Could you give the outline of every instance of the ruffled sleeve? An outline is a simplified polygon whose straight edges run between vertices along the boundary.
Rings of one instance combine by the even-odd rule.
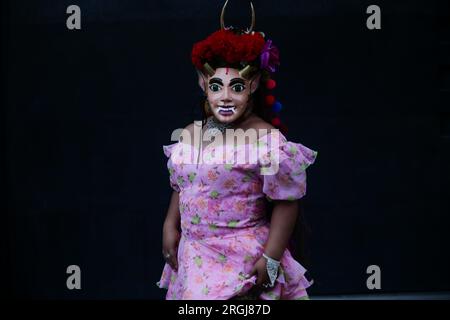
[[[276,135],[269,134],[264,141],[277,139],[278,143],[273,146],[273,143],[270,143],[271,147],[268,147],[266,152],[263,152],[262,162],[267,169],[269,165],[271,169],[261,175],[263,182],[263,192],[269,200],[294,200],[302,198],[306,192],[306,170],[315,160],[317,156],[317,152],[308,148],[301,144],[288,141],[280,132]],[[258,141],[263,144],[267,142]]]
[[[169,179],[170,185],[174,191],[179,192],[180,192],[180,188],[177,181],[176,175],[176,171],[173,164],[172,157],[171,157],[174,150],[174,149],[178,143],[174,143],[174,144],[167,145],[163,145],[163,150],[165,155],[169,158],[167,163],[167,167],[169,172]]]

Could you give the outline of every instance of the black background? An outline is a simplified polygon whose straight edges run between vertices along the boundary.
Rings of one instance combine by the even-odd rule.
[[[114,299],[161,299],[166,291],[156,288],[163,266],[161,254],[161,229],[171,193],[162,145],[169,144],[171,131],[200,118],[200,103],[202,96],[190,58],[191,46],[218,28],[222,1],[105,1],[35,1],[2,1],[2,101],[3,143],[1,180],[5,187],[2,204],[2,294],[17,298]],[[382,292],[405,292],[450,290],[449,234],[450,152],[449,96],[450,92],[449,9],[445,1],[331,1],[255,0],[256,29],[264,31],[281,51],[281,67],[275,78],[278,84],[275,95],[284,105],[281,117],[289,128],[288,139],[305,145],[319,152],[317,162],[309,168],[308,193],[304,200],[306,219],[313,232],[307,248],[310,254],[309,277],[316,280],[310,295],[333,294],[374,293],[366,288],[366,268],[373,264],[381,267]],[[246,26],[249,19],[248,1],[230,1],[226,24]],[[66,267],[79,264],[82,272],[82,290],[66,289]],[[66,9],[71,3],[81,7],[81,30],[68,30]],[[381,30],[368,30],[366,9],[371,3],[381,7]]]

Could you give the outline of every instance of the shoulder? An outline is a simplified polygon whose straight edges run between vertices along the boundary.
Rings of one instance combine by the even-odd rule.
[[[200,132],[202,128],[201,123],[201,121],[195,121],[193,122],[188,124],[187,126],[182,129],[181,128],[180,136],[182,136],[182,141],[183,139],[184,143],[193,145],[194,143],[194,133],[197,129]]]
[[[193,122],[188,124],[183,130],[187,131],[192,135],[193,135],[195,130],[201,130],[202,128],[202,126],[201,121],[195,121]]]
[[[192,134],[194,133],[195,123],[193,122],[189,124],[183,129],[185,130]]]

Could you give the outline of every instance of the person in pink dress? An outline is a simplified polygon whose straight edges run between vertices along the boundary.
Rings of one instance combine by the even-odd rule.
[[[317,153],[301,144],[288,141],[285,135],[287,128],[281,122],[279,116],[281,105],[271,93],[276,84],[272,77],[279,64],[279,51],[263,33],[254,31],[254,13],[252,5],[252,26],[245,31],[225,26],[224,21],[225,3],[221,17],[221,29],[193,45],[192,61],[197,70],[199,83],[205,94],[204,117],[203,122],[194,122],[184,129],[178,142],[163,146],[163,150],[168,159],[169,181],[173,190],[163,229],[163,255],[166,261],[158,287],[167,289],[167,299],[291,299],[308,299],[307,288],[313,283],[305,278],[305,268],[292,257],[288,244],[298,217],[299,201],[306,194],[306,168],[315,161]],[[271,212],[267,210],[269,202],[273,208]]]

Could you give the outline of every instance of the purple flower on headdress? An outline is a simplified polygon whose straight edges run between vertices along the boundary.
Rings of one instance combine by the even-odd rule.
[[[270,72],[275,72],[276,70],[276,66],[279,66],[280,63],[279,58],[279,53],[278,49],[274,46],[272,46],[272,42],[271,40],[267,40],[263,48],[260,56],[261,60],[260,65],[261,69],[264,69]]]

